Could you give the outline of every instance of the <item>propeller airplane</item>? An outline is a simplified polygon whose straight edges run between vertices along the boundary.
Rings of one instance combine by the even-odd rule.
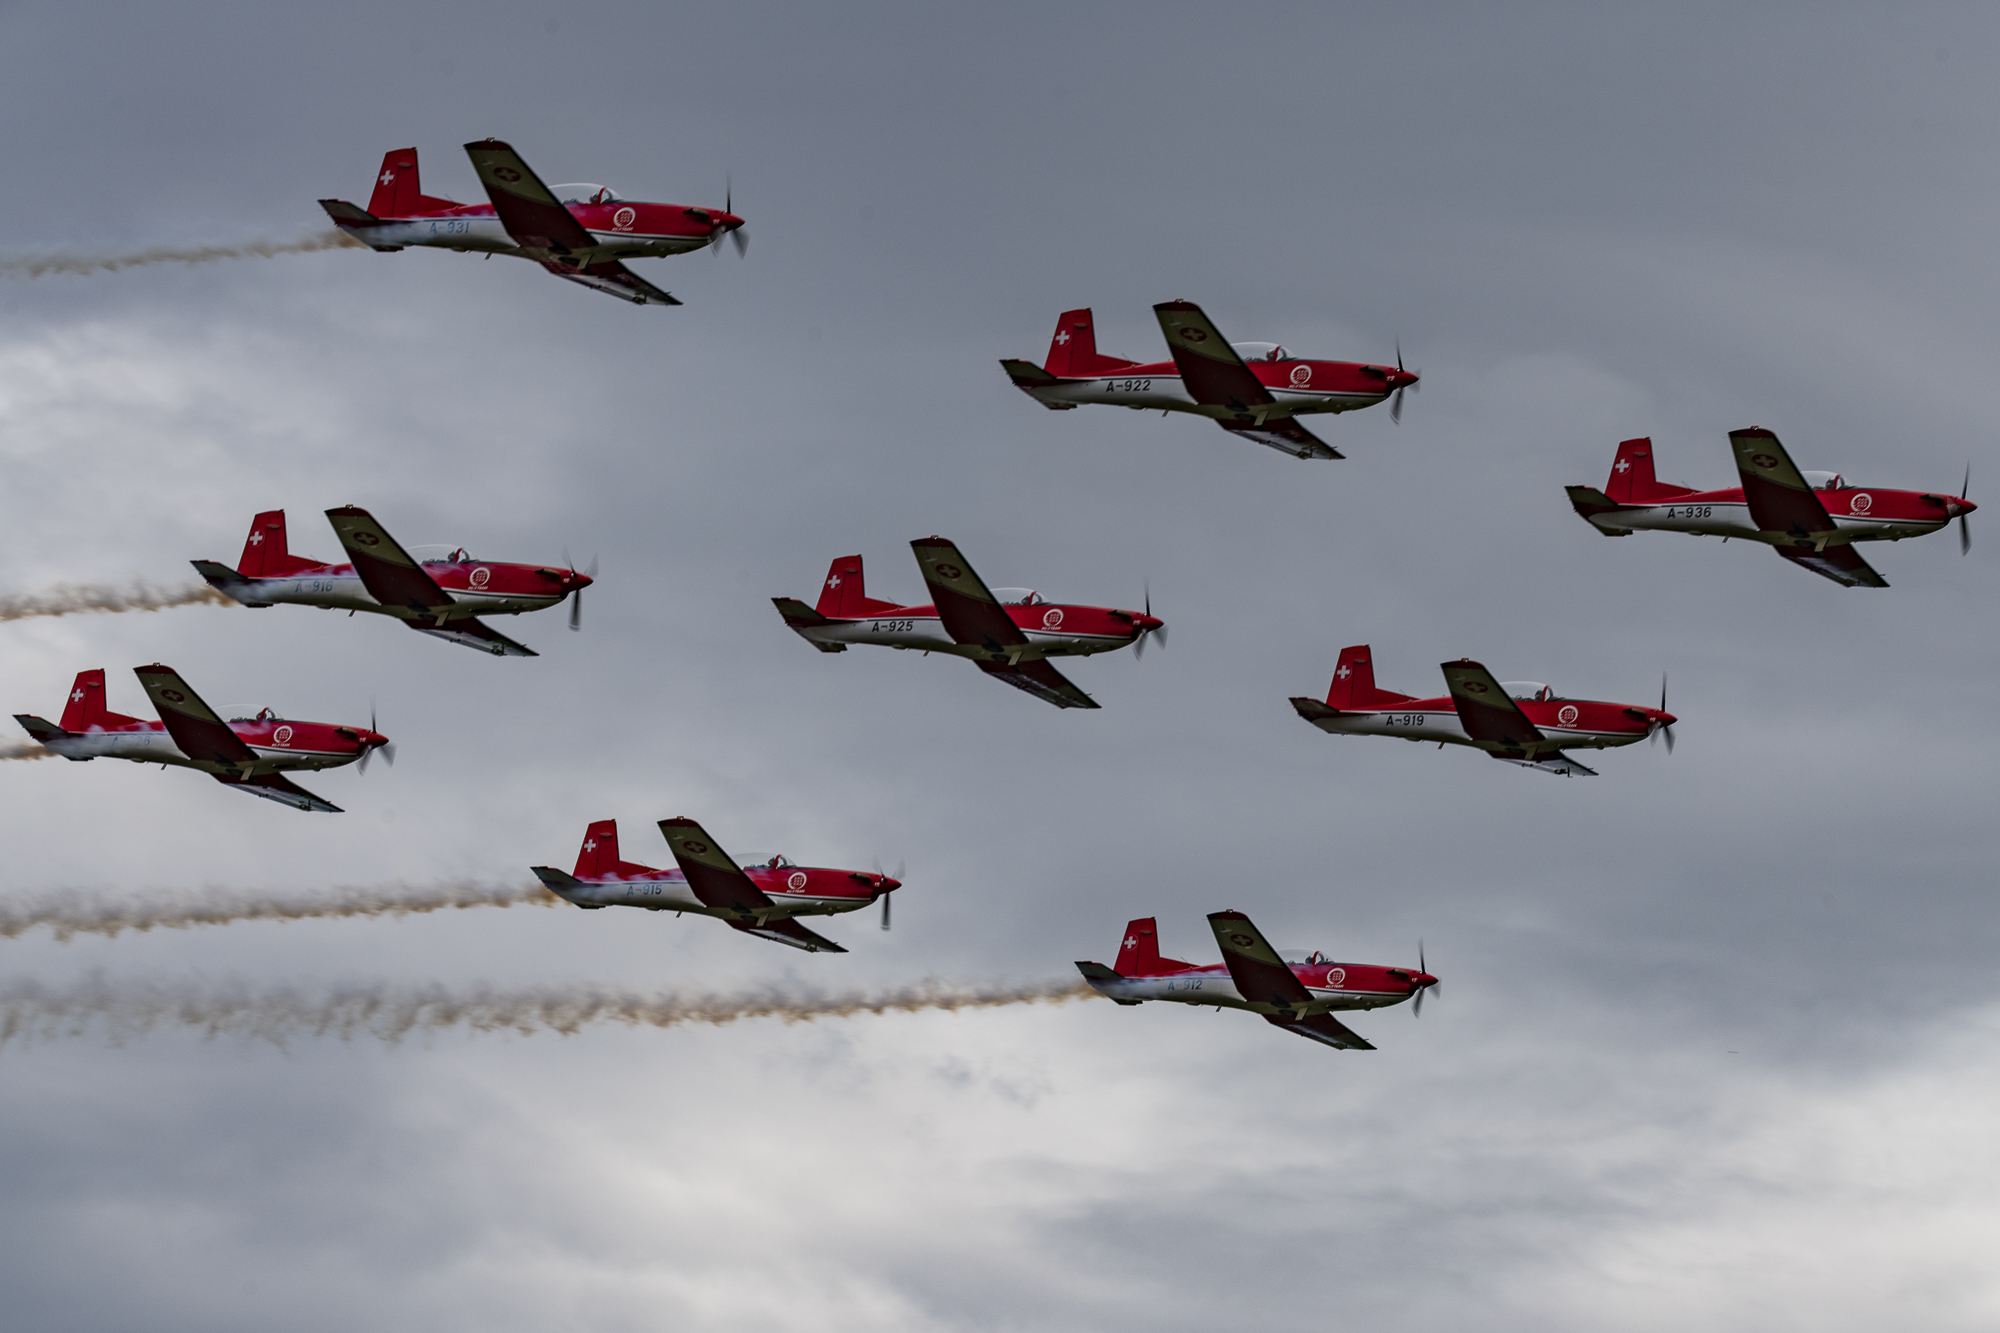
[[[1143,364],[1097,353],[1091,309],[1063,313],[1043,367],[1015,358],[1000,361],[1013,384],[1050,410],[1070,410],[1089,403],[1202,414],[1236,435],[1301,458],[1337,459],[1345,456],[1298,423],[1297,416],[1343,412],[1368,407],[1393,397],[1392,419],[1400,422],[1403,394],[1418,384],[1420,376],[1397,365],[1305,360],[1270,342],[1228,343],[1197,304],[1178,300],[1154,306],[1172,359]]]
[[[843,652],[853,644],[872,644],[968,657],[985,673],[1061,708],[1098,708],[1098,704],[1048,664],[1049,657],[1086,655],[1133,647],[1140,654],[1150,635],[1166,642],[1166,625],[1146,608],[1138,611],[1049,603],[1030,588],[989,589],[950,541],[936,535],[911,542],[932,601],[918,606],[878,600],[865,595],[861,555],[834,559],[815,608],[789,597],[772,599],[787,625],[824,653]]]
[[[222,720],[171,667],[155,663],[134,669],[161,718],[153,722],[108,711],[105,700],[105,671],[98,669],[78,673],[59,725],[33,715],[14,715],[33,739],[68,760],[84,762],[101,757],[195,768],[236,790],[308,811],[341,812],[341,808],[297,786],[282,775],[285,771],[332,768],[359,761],[363,772],[375,749],[393,766],[395,746],[375,728],[373,716],[367,728],[285,719],[265,708],[252,717]]]
[[[796,917],[850,912],[881,900],[883,930],[890,928],[890,893],[901,887],[901,866],[896,875],[797,866],[781,855],[759,864],[740,866],[693,819],[675,818],[658,822],[679,867],[667,871],[620,860],[615,819],[589,824],[573,874],[540,865],[531,870],[550,891],[587,911],[617,905],[719,916],[737,931],[810,952],[847,952],[841,946],[802,926]]]
[[[1200,965],[1161,956],[1154,917],[1129,922],[1115,968],[1089,961],[1075,964],[1091,987],[1122,1006],[1161,1001],[1249,1010],[1282,1029],[1339,1049],[1374,1050],[1373,1045],[1332,1016],[1334,1011],[1379,1009],[1414,999],[1413,1012],[1420,1015],[1424,994],[1440,984],[1421,959],[1417,969],[1335,962],[1318,952],[1291,957],[1276,952],[1244,913],[1224,910],[1207,916],[1223,955],[1223,965]]]
[[[720,209],[630,201],[598,184],[545,185],[508,143],[490,139],[464,145],[490,202],[470,205],[422,194],[415,147],[387,152],[366,210],[344,200],[323,199],[320,204],[341,231],[381,253],[417,246],[508,255],[533,260],[554,275],[637,304],[681,305],[681,301],[628,270],[622,259],[676,255],[709,247],[719,253],[723,237],[730,237],[740,257],[748,250],[744,220],[732,212],[733,199]]]
[[[1977,507],[1962,495],[1969,487],[1969,465],[1959,495],[1857,488],[1836,472],[1799,470],[1772,431],[1752,427],[1729,434],[1741,481],[1740,487],[1703,491],[1656,482],[1651,439],[1624,440],[1619,446],[1605,491],[1577,485],[1565,488],[1575,512],[1605,535],[1625,536],[1636,530],[1662,530],[1740,538],[1772,545],[1783,558],[1844,586],[1887,587],[1887,583],[1853,548],[1853,542],[1897,541],[1934,532],[1958,519],[1961,555],[1970,549],[1966,516]]]
[[[595,565],[585,574],[571,568],[476,561],[459,548],[440,559],[416,559],[397,543],[365,509],[346,507],[325,511],[348,557],[348,564],[332,564],[289,554],[284,510],[256,515],[236,570],[211,560],[190,562],[211,586],[242,605],[259,609],[282,603],[376,613],[397,618],[414,630],[495,655],[538,656],[533,651],[481,622],[478,615],[531,613],[571,599],[570,629],[580,629],[581,591],[594,581]]]
[[[1613,748],[1664,735],[1671,753],[1676,717],[1667,711],[1664,676],[1659,709],[1565,698],[1539,682],[1497,682],[1482,664],[1467,659],[1441,664],[1448,690],[1446,695],[1423,699],[1375,688],[1369,646],[1357,645],[1342,649],[1326,701],[1297,697],[1290,700],[1298,715],[1330,735],[1386,735],[1411,741],[1472,746],[1508,762],[1564,776],[1597,774],[1563,752],[1570,748]]]

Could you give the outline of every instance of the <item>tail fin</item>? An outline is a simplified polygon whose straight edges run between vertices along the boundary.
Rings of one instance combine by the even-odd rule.
[[[1642,504],[1675,495],[1690,493],[1691,488],[1660,484],[1656,479],[1650,438],[1642,437],[1621,442],[1611,470],[1605,493],[1614,501],[1621,504]]]
[[[1378,689],[1374,682],[1370,646],[1365,644],[1346,647],[1341,652],[1326,701],[1328,707],[1340,710],[1375,706],[1409,699],[1413,696]]]
[[[580,880],[592,880],[618,874],[620,865],[616,820],[602,820],[590,824],[581,845],[573,876]]]
[[[253,521],[237,571],[246,577],[282,577],[304,569],[317,568],[323,563],[291,556],[288,551],[285,512],[280,510],[259,513]]]
[[[109,727],[133,723],[140,719],[110,712],[105,705],[105,672],[102,668],[78,672],[59,724],[64,732],[83,733],[94,727]]]
[[[836,618],[853,618],[896,608],[900,603],[880,601],[866,596],[863,572],[863,559],[859,554],[835,559],[831,564],[815,609],[822,616]]]
[[[1118,974],[1125,977],[1141,977],[1191,969],[1195,965],[1180,960],[1163,958],[1159,951],[1155,918],[1143,918],[1129,922],[1115,968]]]
[[[453,200],[426,196],[421,191],[416,147],[389,151],[384,157],[367,210],[377,219],[396,218],[457,206]]]
[[[1095,348],[1093,316],[1089,308],[1063,312],[1059,319],[1044,369],[1053,375],[1075,377],[1091,375],[1137,363],[1128,360],[1099,355]]]

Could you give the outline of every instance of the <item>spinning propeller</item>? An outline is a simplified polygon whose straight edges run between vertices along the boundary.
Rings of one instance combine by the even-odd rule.
[[[1664,733],[1669,755],[1674,751],[1674,736],[1671,729],[1673,724],[1655,721],[1648,731],[1649,744],[1653,743]],[[1660,712],[1666,713],[1666,696],[1667,674],[1663,671]]]
[[[1959,517],[1961,555],[1969,554],[1970,542],[1968,522],[1969,511],[1961,510]],[[1969,498],[1970,463],[1968,462],[1959,496],[1962,499]]]
[[[1416,990],[1413,1005],[1413,1017],[1420,1017],[1426,993],[1441,986],[1440,982],[1434,980]],[[1420,961],[1419,968],[1419,975],[1429,976],[1423,942],[1420,937],[1419,946]]]
[[[740,259],[747,255],[748,239],[746,231],[740,223],[726,233],[730,236]],[[733,215],[733,179],[726,175],[726,192],[725,213]],[[719,230],[712,230],[711,249],[719,257],[721,240],[724,233]],[[717,223],[715,228],[720,228],[721,224]]]
[[[887,876],[882,869],[879,854],[873,864],[878,885],[885,879],[893,879],[899,886],[905,872],[905,861],[900,858],[894,876]],[[891,891],[879,892],[882,908],[882,916],[880,929],[886,932],[891,929]]]
[[[390,766],[394,766],[396,753],[394,743],[385,739],[378,745],[371,745],[364,748],[358,762],[357,773],[366,773],[372,756],[377,748],[382,750],[385,760]],[[376,720],[376,706],[372,697],[369,729],[370,733],[380,735]]]
[[[581,631],[581,603],[582,587],[576,587],[571,594],[572,602],[568,625],[572,632]],[[584,577],[594,580],[597,574],[598,566],[598,559],[594,555],[590,566],[584,573]],[[571,557],[565,547],[564,554],[565,564],[573,576],[578,572]]]
[[[1392,422],[1399,425],[1405,393],[1421,387],[1421,372],[1418,372],[1418,378],[1415,382],[1402,385],[1397,389],[1392,402],[1391,414]],[[1406,373],[1400,348],[1399,337],[1396,342],[1397,363],[1398,371]]]
[[[1142,659],[1147,640],[1156,635],[1163,649],[1168,643],[1167,626],[1163,622],[1157,626],[1145,629],[1135,640],[1134,645],[1135,659]],[[1145,588],[1144,615],[1151,619],[1149,581]]]

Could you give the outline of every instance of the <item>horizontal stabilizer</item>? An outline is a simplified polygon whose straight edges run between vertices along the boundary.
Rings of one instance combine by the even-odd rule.
[[[381,225],[382,220],[366,210],[349,202],[335,199],[319,200],[322,207],[335,223],[356,226],[374,226]]]
[[[213,778],[229,787],[302,810],[335,813],[343,812],[341,808],[294,784],[278,773],[265,773],[246,778],[215,772]]]
[[[830,619],[813,608],[795,599],[775,596],[772,600],[787,624],[793,626],[819,626],[831,623]]]
[[[1565,490],[1574,510],[1579,516],[1589,520],[1595,516],[1615,512],[1624,507],[1601,491],[1587,486],[1567,486]],[[1629,529],[1622,530],[1598,527],[1606,535],[1629,535]]]
[[[191,564],[210,586],[246,606],[267,607],[274,604],[258,598],[255,580],[248,579],[229,567],[213,561],[193,560]]]
[[[35,741],[46,744],[48,741],[60,739],[71,734],[59,726],[36,715],[13,715],[15,719]]]
[[[567,873],[551,867],[537,866],[531,867],[531,871],[544,886],[561,896],[567,897],[568,893],[582,886],[580,881]]]
[[[760,938],[810,952],[846,953],[845,948],[806,928],[790,918],[783,918],[760,925],[753,923],[733,920],[728,923],[735,929]]]
[[[1330,707],[1319,700],[1305,697],[1291,697],[1290,702],[1299,716],[1310,722],[1342,716],[1342,710]]]
[[[1044,387],[1062,382],[1062,378],[1025,360],[1002,358],[1000,364],[1016,387]]]

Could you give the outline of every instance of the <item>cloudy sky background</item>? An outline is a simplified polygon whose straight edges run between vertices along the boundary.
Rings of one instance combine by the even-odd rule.
[[[1601,484],[1618,439],[1652,434],[1665,481],[1729,484],[1728,429],[1771,426],[1803,465],[1914,490],[2000,483],[1992,437],[2000,23],[1982,6],[1378,7],[360,6],[7,6],[0,97],[14,127],[0,221],[10,256],[301,238],[323,229],[317,197],[365,198],[383,151],[416,143],[429,193],[479,197],[461,142],[505,137],[550,181],[601,180],[634,197],[714,205],[730,172],[751,255],[639,262],[685,308],[629,308],[505,260],[357,251],[29,280],[0,286],[0,591],[186,575],[189,557],[234,560],[254,511],[287,508],[295,552],[336,555],[324,508],[367,505],[406,543],[457,542],[493,559],[601,561],[578,636],[554,613],[503,624],[544,656],[494,661],[372,619],[211,608],[0,625],[7,710],[54,715],[76,670],[106,666],[113,707],[146,712],[131,666],[166,660],[214,702],[359,721],[373,699],[400,763],[306,779],[349,813],[309,816],[130,764],[0,763],[7,898],[520,878],[529,863],[568,864],[586,822],[616,816],[629,858],[667,861],[652,820],[695,815],[730,848],[840,866],[908,858],[893,934],[862,913],[825,924],[853,953],[807,957],[695,920],[529,908],[0,945],[6,983],[600,986],[711,990],[1060,978],[1077,957],[1110,961],[1128,918],[1157,914],[1169,950],[1209,961],[1205,911],[1244,909],[1280,944],[1407,964],[1424,938],[1440,997],[1353,1021],[1381,1050],[1335,1054],[1228,1013],[1101,1004],[706,1029],[267,1045],[170,1031],[0,1049],[0,1290],[21,1326],[54,1329],[1029,1329],[1125,1321],[1171,1330],[1296,1320],[1460,1329],[1991,1327],[2000,1317],[1995,849],[1992,532],[1870,549],[1890,591],[1842,590],[1755,548],[1655,534],[1608,543],[1569,513],[1563,483]],[[1106,352],[1158,356],[1152,302],[1197,299],[1229,334],[1336,359],[1406,358],[1426,376],[1399,429],[1380,409],[1324,422],[1347,462],[1303,465],[1183,417],[1044,412],[1008,386],[994,359],[1042,354],[1059,310],[1092,305]],[[952,536],[989,580],[1072,601],[1134,605],[1148,582],[1172,646],[1068,668],[1102,712],[1052,710],[951,661],[864,650],[827,658],[786,632],[767,598],[812,595],[831,557],[861,550],[874,594],[917,597],[910,538]],[[1383,686],[1428,694],[1459,655],[1578,696],[1650,703],[1667,671],[1681,745],[1605,752],[1599,779],[1560,781],[1455,750],[1323,737],[1291,714],[1349,643],[1371,642]]]

